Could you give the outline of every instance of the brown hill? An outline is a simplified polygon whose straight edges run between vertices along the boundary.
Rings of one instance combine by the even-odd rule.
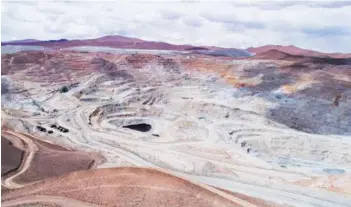
[[[305,60],[309,58],[308,57],[300,55],[294,55],[274,49],[272,49],[262,52],[259,53],[252,57],[252,58],[257,59],[277,60],[297,61]]]
[[[258,54],[261,53],[266,52],[270,50],[277,50],[288,54],[295,55],[313,56],[316,57],[323,57],[327,56],[335,58],[350,58],[351,56],[351,54],[350,53],[346,54],[340,53],[325,53],[312,50],[305,49],[297,47],[292,45],[288,46],[276,45],[264,45],[266,46],[257,47],[253,47],[247,48],[247,51]]]
[[[89,206],[93,205],[104,206],[187,206],[201,207],[210,206],[243,206],[247,207],[254,206],[270,206],[263,200],[258,199],[251,200],[251,197],[236,196],[236,194],[231,194],[206,185],[198,184],[156,169],[132,167],[123,167],[119,168],[110,168],[80,171],[70,173],[60,177],[47,179],[37,183],[22,188],[7,192],[2,197],[2,205],[7,206],[11,206],[29,204],[63,205],[68,202],[73,206]]]
[[[259,53],[252,57],[254,59],[276,60],[280,60],[291,61],[317,64],[341,65],[346,65],[351,63],[351,59],[349,58],[335,58],[327,56],[321,57],[302,55],[294,55],[280,51],[281,50],[272,49],[270,50]]]
[[[2,131],[2,165],[2,179],[3,183],[7,183],[6,187],[15,188],[29,183],[56,176],[62,175],[66,173],[78,170],[88,169],[94,167],[96,163],[100,163],[100,161],[96,159],[99,155],[92,153],[88,153],[75,151],[64,148],[63,147],[39,140],[29,135],[14,132],[3,128]]]

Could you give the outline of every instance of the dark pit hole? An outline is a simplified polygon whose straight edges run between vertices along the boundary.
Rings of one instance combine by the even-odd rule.
[[[49,130],[48,133],[51,134],[54,132],[51,130]]]
[[[159,134],[152,134],[152,136],[159,137]]]
[[[275,95],[276,100],[277,99],[281,99],[282,97],[283,96],[276,94],[278,95]]]
[[[128,128],[134,130],[136,130],[142,132],[146,132],[150,130],[151,129],[151,125],[143,123],[139,124],[136,124],[123,126],[123,128]]]

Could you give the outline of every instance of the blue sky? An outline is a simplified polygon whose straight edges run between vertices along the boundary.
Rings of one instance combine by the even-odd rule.
[[[316,2],[286,1],[277,2],[271,1],[227,1],[223,2],[181,1],[144,1],[132,2],[128,1],[108,2],[98,2],[42,1],[36,2],[2,1],[1,10],[1,33],[2,41],[33,38],[42,40],[67,38],[68,39],[84,39],[116,34],[149,40],[162,41],[178,44],[212,45],[225,47],[244,48],[269,44],[290,45],[327,52],[351,52],[351,1]]]

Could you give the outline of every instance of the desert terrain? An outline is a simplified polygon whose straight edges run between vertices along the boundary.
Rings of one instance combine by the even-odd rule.
[[[120,49],[104,48],[105,44],[92,44],[85,47],[82,43],[62,41],[43,43],[28,43],[22,48],[12,48],[24,43],[4,46],[1,63],[2,179],[2,206],[9,206],[309,206],[351,206],[351,61],[347,55],[335,54],[331,55],[308,51],[300,53],[295,48],[283,47],[252,48],[247,51],[209,47],[205,48],[195,48],[189,45],[176,47],[162,47],[137,39],[127,40],[143,45],[136,49],[119,39]],[[41,49],[27,50],[23,48],[35,46]]]

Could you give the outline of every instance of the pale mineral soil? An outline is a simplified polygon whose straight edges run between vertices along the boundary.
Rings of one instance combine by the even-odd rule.
[[[2,124],[11,133],[22,133],[81,152],[100,153],[105,159],[95,167],[101,168],[128,166],[150,167],[164,170],[205,186],[211,186],[283,206],[351,206],[349,183],[351,172],[351,98],[351,73],[349,64],[323,63],[297,57],[268,53],[272,57],[238,59],[189,54],[160,53],[140,54],[121,53],[53,51],[49,52],[23,52],[2,55]],[[2,183],[4,187],[17,188],[16,179]],[[12,198],[25,192],[25,187],[7,195]],[[74,202],[92,203],[79,197]],[[63,196],[53,189],[51,196]],[[67,86],[68,92],[62,92],[63,86]]]

